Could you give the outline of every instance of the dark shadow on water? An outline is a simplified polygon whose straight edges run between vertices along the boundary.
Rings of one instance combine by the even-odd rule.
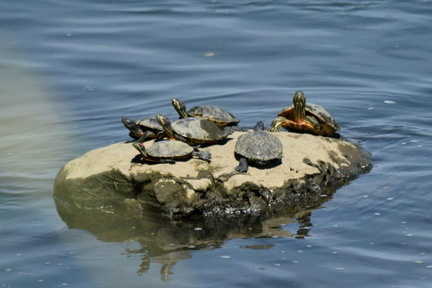
[[[273,237],[302,239],[309,236],[312,226],[312,211],[321,207],[323,203],[331,199],[331,195],[318,195],[308,196],[293,203],[287,203],[285,208],[276,214],[261,216],[232,215],[232,219],[209,217],[198,220],[172,221],[158,219],[157,215],[146,215],[142,212],[138,213],[133,209],[138,209],[133,199],[126,199],[124,204],[96,207],[79,207],[71,203],[65,203],[55,199],[57,210],[60,216],[70,229],[86,230],[102,241],[109,242],[116,242],[135,241],[140,247],[136,249],[125,249],[125,255],[138,255],[141,259],[141,263],[137,270],[138,275],[145,273],[153,263],[162,264],[161,272],[161,280],[168,281],[173,277],[172,267],[178,262],[192,257],[191,251],[198,250],[212,250],[220,247],[227,241],[234,239],[267,238]],[[267,247],[254,247],[249,249],[268,249]],[[294,227],[294,231],[288,231],[287,226]]]

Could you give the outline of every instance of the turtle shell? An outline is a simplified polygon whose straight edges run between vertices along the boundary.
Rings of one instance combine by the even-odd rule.
[[[305,105],[306,115],[310,115],[315,117],[318,121],[320,123],[321,127],[320,131],[313,131],[320,135],[332,135],[335,131],[339,131],[341,129],[329,112],[319,105],[307,102]],[[292,105],[279,112],[278,116],[282,116],[290,120],[294,120],[294,106]],[[314,129],[311,126],[310,129]]]
[[[150,147],[146,149],[148,156],[156,160],[161,159],[186,159],[192,157],[193,148],[187,144],[180,141],[164,140],[162,141],[154,142]]]
[[[197,118],[185,118],[176,121],[172,123],[172,127],[175,133],[187,139],[188,144],[196,144],[215,143],[227,137],[229,134],[223,131],[213,122],[208,120]]]
[[[187,112],[188,116],[192,117],[196,117],[209,120],[216,123],[220,128],[222,128],[228,125],[236,125],[241,121],[233,115],[227,111],[217,106],[205,105],[207,106],[196,106],[192,108]]]
[[[257,164],[264,165],[272,161],[281,159],[283,154],[283,146],[280,140],[275,136],[268,132],[262,131],[252,131],[254,132],[249,132],[240,136],[237,141],[235,147],[235,153],[246,158],[249,161],[253,162]]]
[[[144,130],[149,130],[147,129],[153,130],[162,131],[163,129],[161,125],[157,121],[155,116],[151,116],[153,117],[147,117],[137,120],[136,123],[141,126]]]

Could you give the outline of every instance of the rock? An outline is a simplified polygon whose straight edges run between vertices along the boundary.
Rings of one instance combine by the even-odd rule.
[[[235,132],[226,143],[207,147],[201,149],[212,153],[212,163],[196,159],[168,164],[143,164],[138,161],[138,153],[131,143],[119,143],[91,151],[63,166],[55,179],[54,196],[57,206],[64,210],[70,208],[88,211],[94,209],[108,213],[115,213],[130,217],[139,217],[142,213],[176,219],[203,217],[213,218],[237,218],[241,215],[263,216],[294,206],[299,200],[333,193],[336,189],[362,173],[368,172],[371,168],[371,155],[358,146],[343,140],[305,134],[285,132],[274,132],[284,145],[284,155],[281,164],[272,168],[262,169],[251,166],[246,174],[240,174],[234,169],[238,164],[234,156],[234,147],[237,137],[246,132]],[[148,141],[145,145],[150,146],[152,142]]]

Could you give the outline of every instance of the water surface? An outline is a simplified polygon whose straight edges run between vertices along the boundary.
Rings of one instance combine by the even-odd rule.
[[[295,285],[299,287],[430,287],[432,263],[431,202],[431,95],[432,7],[430,1],[204,1],[76,1],[2,1],[0,13],[0,136],[0,234],[0,286],[5,287],[115,287],[127,285],[131,287],[244,287],[283,287]],[[84,230],[66,226],[58,214],[52,198],[53,179],[62,165],[90,150],[127,139],[127,133],[119,121],[121,116],[135,118],[160,112],[175,118],[175,112],[169,105],[171,97],[178,97],[190,105],[216,104],[228,109],[240,119],[243,126],[252,127],[259,119],[269,125],[277,112],[288,105],[294,92],[301,88],[310,101],[326,106],[342,127],[341,135],[373,152],[374,169],[342,188],[309,214],[286,218],[276,224],[275,237],[257,237],[244,231],[216,237],[206,245],[197,246],[184,240],[188,246],[169,252],[171,234],[164,236],[165,229],[155,228],[158,237],[143,239],[120,239],[104,220],[94,223],[94,229]],[[303,240],[292,236],[300,229],[307,229],[307,235]],[[192,235],[211,234],[215,231],[200,231],[191,226]],[[160,251],[162,238],[167,251]]]

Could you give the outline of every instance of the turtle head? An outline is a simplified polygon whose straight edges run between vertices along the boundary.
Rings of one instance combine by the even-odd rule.
[[[172,104],[179,115],[179,118],[187,118],[188,116],[186,112],[186,108],[185,103],[176,98],[172,98]]]
[[[148,155],[145,148],[144,144],[136,141],[134,142],[133,143],[134,148],[136,148],[143,157],[148,157]]]
[[[168,118],[161,114],[157,114],[156,117],[156,118],[158,122],[162,127],[164,132],[168,138],[172,139],[176,138],[174,136],[174,132],[172,127],[172,123],[169,118]]]
[[[260,122],[256,122],[258,123],[254,126],[253,131],[264,131],[265,127],[263,121],[258,121]]]
[[[130,131],[129,135],[133,138],[137,139],[143,136],[144,133],[140,127],[137,123],[131,120],[126,117],[122,117],[121,120],[124,126]]]
[[[295,120],[296,122],[300,122],[304,121],[305,117],[305,114],[306,98],[303,92],[301,91],[296,91],[293,98],[294,114]]]

